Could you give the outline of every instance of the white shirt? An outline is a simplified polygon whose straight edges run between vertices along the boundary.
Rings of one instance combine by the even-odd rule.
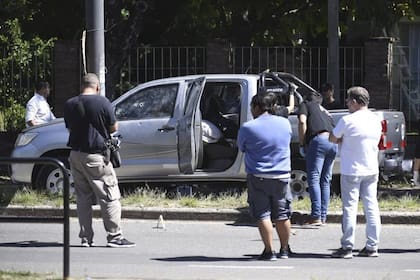
[[[223,136],[223,135],[219,128],[208,120],[202,120],[202,138],[204,142],[209,143],[215,143],[219,141]]]
[[[25,120],[26,126],[28,121],[35,121],[39,124],[46,123],[56,118],[52,112],[48,103],[44,96],[41,95],[35,92],[33,97],[29,100],[26,106],[26,111]]]
[[[362,109],[341,118],[332,132],[336,138],[342,138],[340,156],[341,174],[345,175],[364,176],[379,174],[378,157],[378,145],[382,131],[381,121],[379,117],[369,110]]]

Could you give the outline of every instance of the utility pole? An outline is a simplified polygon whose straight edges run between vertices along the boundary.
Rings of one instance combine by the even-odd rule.
[[[98,75],[100,82],[101,88],[100,95],[105,96],[105,51],[104,28],[104,0],[86,0],[85,5],[86,29],[86,64],[87,72],[94,73]]]
[[[328,62],[327,79],[329,83],[333,84],[335,89],[334,93],[334,97],[341,105],[340,82],[339,55],[339,0],[328,0]]]

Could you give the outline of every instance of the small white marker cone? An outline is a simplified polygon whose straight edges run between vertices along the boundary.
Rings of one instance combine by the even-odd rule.
[[[165,225],[164,220],[162,215],[159,215],[159,219],[158,219],[156,228],[160,228],[165,229]]]

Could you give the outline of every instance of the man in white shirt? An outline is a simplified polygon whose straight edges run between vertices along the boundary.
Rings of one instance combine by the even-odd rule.
[[[349,259],[353,257],[352,252],[355,241],[355,234],[357,218],[359,196],[363,203],[364,212],[366,220],[366,236],[367,238],[364,249],[360,250],[358,256],[369,257],[378,257],[378,248],[381,223],[377,195],[377,188],[379,168],[378,165],[378,146],[382,132],[381,120],[372,112],[368,109],[369,97],[368,91],[362,87],[352,87],[347,92],[347,97],[346,101],[350,114],[343,117],[339,120],[329,137],[330,142],[338,143],[341,148],[340,154],[341,160],[341,192],[343,213],[342,226],[341,248],[332,254],[332,257]]]
[[[25,121],[27,127],[41,124],[46,123],[56,118],[52,112],[49,105],[47,101],[47,97],[49,96],[50,92],[50,87],[48,82],[39,82],[36,87],[36,90],[33,97],[29,100],[26,106],[26,110]]]

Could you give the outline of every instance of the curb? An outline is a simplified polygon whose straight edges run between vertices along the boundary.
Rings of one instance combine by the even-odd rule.
[[[192,208],[170,208],[148,207],[122,207],[122,218],[127,219],[141,219],[158,220],[161,214],[165,220],[180,220],[203,221],[233,221],[237,223],[254,223],[254,221],[250,216],[247,208],[238,210],[234,209]],[[0,207],[0,216],[19,219],[19,217],[63,217],[63,209],[52,207],[34,207],[12,206]],[[420,212],[390,212],[381,212],[381,218],[382,224],[420,224]],[[304,220],[309,214],[309,212],[301,212],[295,211],[292,215],[292,224],[302,224]],[[340,212],[330,212],[328,215],[328,223],[341,223],[342,216]],[[70,217],[77,217],[76,205],[70,205]],[[93,206],[93,214],[95,218],[101,217],[99,206]],[[358,213],[358,223],[365,223],[365,219],[363,213]]]

